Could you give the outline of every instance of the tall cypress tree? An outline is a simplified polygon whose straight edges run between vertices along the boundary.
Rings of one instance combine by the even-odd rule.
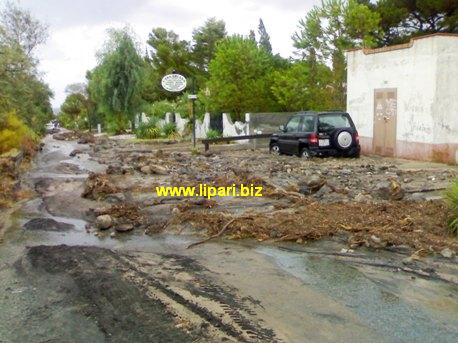
[[[259,40],[259,46],[263,48],[270,54],[272,53],[272,47],[270,41],[270,37],[266,30],[265,26],[262,19],[259,20],[258,32],[260,37]]]

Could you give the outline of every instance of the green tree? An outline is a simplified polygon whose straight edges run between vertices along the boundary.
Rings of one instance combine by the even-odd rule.
[[[371,47],[376,45],[376,38],[380,33],[380,15],[361,1],[351,0],[323,0],[321,6],[315,6],[299,24],[300,30],[293,35],[294,45],[301,56],[310,62],[311,68],[316,68],[319,62],[325,63],[332,66],[334,84],[328,86],[334,89],[333,96],[333,102],[336,108],[345,108],[346,65],[344,53],[346,49],[357,47]],[[316,79],[317,69],[311,69],[311,77]]]
[[[192,60],[198,71],[207,77],[208,66],[215,54],[217,43],[227,36],[227,34],[224,21],[211,18],[206,21],[204,25],[194,30],[193,33]]]
[[[236,35],[224,39],[218,44],[215,56],[209,65],[210,78],[207,84],[207,91],[200,93],[208,109],[215,111],[223,111],[230,112],[236,119],[240,119],[243,113],[247,112],[264,111],[273,111],[277,109],[277,105],[271,93],[269,86],[269,79],[272,69],[272,59],[265,49],[259,47],[250,39]]]
[[[277,70],[273,73],[271,89],[274,96],[281,107],[281,110],[287,111],[310,110],[328,110],[334,107],[332,100],[333,96],[333,90],[330,86],[332,83],[332,72],[328,67],[322,64],[315,65],[316,71],[316,76],[312,77],[312,68],[310,63],[305,61],[295,63],[285,70]]]
[[[258,30],[259,36],[259,45],[263,48],[269,53],[271,54],[272,52],[272,47],[270,42],[270,38],[269,34],[268,34],[262,19],[260,19],[259,22]]]
[[[458,0],[380,0],[371,6],[381,15],[381,25],[383,32],[378,41],[379,45],[389,45],[408,41],[411,37],[439,32],[458,33]]]
[[[49,88],[42,80],[37,68],[37,61],[30,55],[35,47],[46,39],[45,26],[31,17],[29,13],[18,8],[8,2],[6,6],[0,13],[0,116],[13,112],[30,128],[39,133],[44,132],[45,125],[52,117],[52,111],[50,101],[52,94]]]
[[[73,129],[89,129],[89,118],[88,99],[81,93],[78,92],[69,94],[66,98],[60,109],[59,119],[62,125],[68,128]]]
[[[13,3],[8,1],[4,9],[0,13],[0,44],[11,46],[19,46],[27,56],[30,56],[35,48],[45,42],[48,36],[48,27],[31,16],[30,12],[18,7]]]
[[[254,30],[250,30],[248,38],[254,42],[256,43],[257,42],[256,40],[256,36]]]
[[[185,40],[180,40],[178,35],[172,31],[168,31],[163,28],[155,28],[149,35],[147,43],[151,47],[150,54],[151,64],[161,77],[175,70],[186,75],[191,75],[191,58],[190,43]]]
[[[132,34],[127,28],[120,30],[110,29],[108,33],[109,37],[103,50],[99,52],[99,62],[97,66],[90,74],[89,87],[89,93],[97,104],[99,112],[103,113],[110,130],[116,132],[121,132],[127,128],[128,120],[134,125],[134,119],[141,106],[141,94],[144,66],[144,61],[140,55],[139,51]]]

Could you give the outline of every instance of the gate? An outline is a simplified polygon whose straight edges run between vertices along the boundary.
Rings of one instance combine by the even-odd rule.
[[[396,149],[396,128],[397,106],[397,89],[374,89],[374,124],[373,145],[375,154],[385,156],[394,156]]]

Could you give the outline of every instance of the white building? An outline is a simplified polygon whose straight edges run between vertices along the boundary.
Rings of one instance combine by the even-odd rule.
[[[458,34],[434,34],[413,39],[409,43],[376,49],[352,50],[347,52],[348,67],[347,110],[351,115],[359,132],[363,153],[374,153],[380,155],[454,163],[458,163]]]

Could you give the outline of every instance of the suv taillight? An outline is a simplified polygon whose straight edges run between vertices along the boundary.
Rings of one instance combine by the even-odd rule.
[[[312,133],[311,135],[310,133],[309,139],[309,143],[312,144],[317,144],[318,142],[318,137],[316,133]]]
[[[358,132],[355,132],[354,135],[354,139],[356,143],[359,143],[359,136]]]

